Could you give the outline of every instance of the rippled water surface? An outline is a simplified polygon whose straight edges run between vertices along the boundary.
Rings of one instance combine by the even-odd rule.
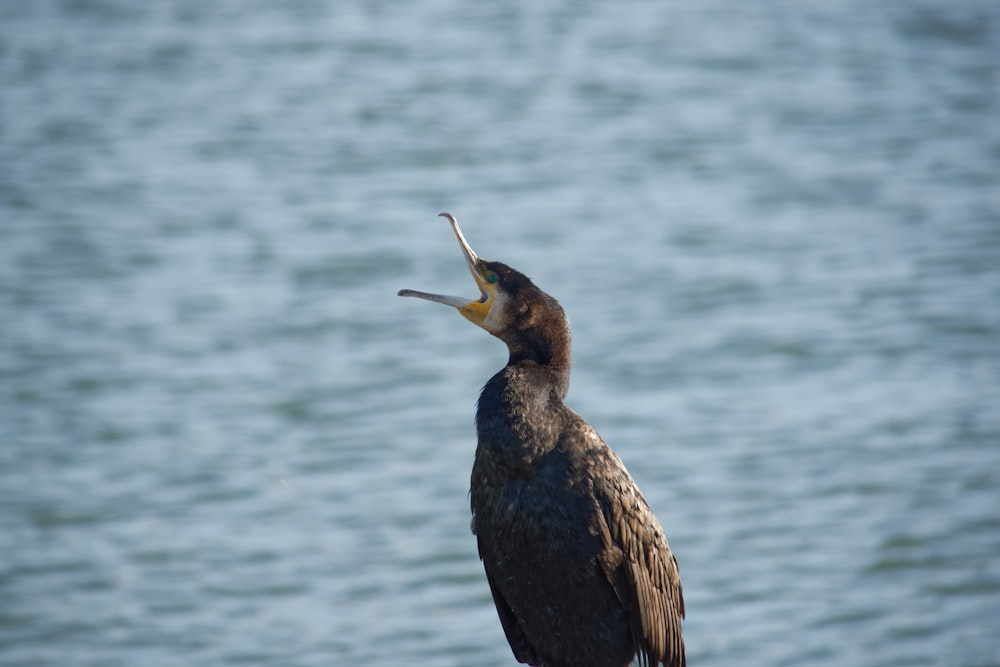
[[[504,346],[444,307],[395,297],[400,287],[473,295],[474,289],[440,210],[454,211],[479,254],[517,266],[563,302],[574,324],[576,367],[568,401],[616,447],[662,521],[681,566],[689,612],[685,632],[691,665],[1000,666],[1000,139],[997,129],[1000,14],[994,2],[510,2],[155,2],[43,0],[0,4],[0,661],[4,665],[513,665],[468,528],[467,490],[477,389],[506,360]]]

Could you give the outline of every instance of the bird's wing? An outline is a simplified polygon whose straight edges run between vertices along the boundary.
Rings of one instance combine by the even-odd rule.
[[[600,507],[601,529],[604,546],[600,556],[601,565],[627,613],[631,632],[641,665],[665,665],[669,667],[682,667],[686,664],[681,627],[684,610],[681,583],[677,564],[658,521],[633,481],[615,455],[609,451],[608,455],[614,458],[605,469],[618,471],[595,480],[595,494]]]
[[[530,644],[512,610],[495,584],[494,579],[487,566],[486,575],[495,605],[504,631],[515,658],[518,662],[533,665],[538,663],[534,647]],[[482,553],[480,548],[480,557],[482,560]]]

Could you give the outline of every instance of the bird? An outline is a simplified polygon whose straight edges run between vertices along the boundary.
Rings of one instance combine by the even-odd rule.
[[[590,424],[565,404],[571,368],[571,329],[563,307],[522,273],[503,263],[479,258],[467,242],[453,214],[441,213],[450,223],[480,295],[472,299],[404,289],[397,294],[452,306],[465,318],[506,343],[509,354],[508,363],[487,381],[478,398],[475,423],[477,439],[469,496],[478,551],[503,630],[516,661],[536,667],[626,667],[636,660],[640,666],[685,667],[686,661],[681,624],[685,611],[678,565],[660,524],[621,460]]]

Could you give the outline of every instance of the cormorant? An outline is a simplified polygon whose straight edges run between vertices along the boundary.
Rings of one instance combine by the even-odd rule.
[[[559,302],[535,286],[528,277],[504,264],[479,258],[467,243],[453,214],[441,213],[450,222],[481,296],[473,300],[405,289],[399,293],[453,306],[467,319],[507,343],[510,361],[481,389],[476,416],[478,442],[471,479],[472,528],[502,626],[517,661],[538,667],[627,667],[638,653],[639,665],[685,666],[681,625],[684,609],[678,566],[659,523],[622,462],[591,426],[563,403],[568,387],[571,363],[569,323]]]

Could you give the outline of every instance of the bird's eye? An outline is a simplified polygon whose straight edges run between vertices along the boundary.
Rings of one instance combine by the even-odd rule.
[[[497,274],[491,274],[487,276],[487,280],[490,284],[494,284],[498,282],[499,278]]]

